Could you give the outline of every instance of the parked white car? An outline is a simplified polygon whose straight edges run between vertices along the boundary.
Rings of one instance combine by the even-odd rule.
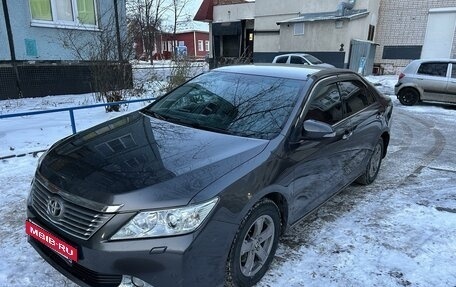
[[[291,64],[299,64],[324,67],[333,68],[334,68],[334,66],[323,62],[319,59],[312,55],[303,53],[296,53],[292,54],[285,54],[277,56],[274,58],[272,63]]]

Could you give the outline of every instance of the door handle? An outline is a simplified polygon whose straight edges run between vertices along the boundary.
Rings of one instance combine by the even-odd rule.
[[[353,130],[349,131],[347,130],[342,137],[343,140],[347,140],[353,133]]]

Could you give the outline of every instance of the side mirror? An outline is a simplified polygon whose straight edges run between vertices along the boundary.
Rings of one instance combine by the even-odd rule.
[[[303,134],[302,132],[303,137],[308,139],[312,139],[331,138],[336,136],[336,132],[333,130],[332,126],[326,123],[310,119],[305,121],[304,120],[303,127]]]

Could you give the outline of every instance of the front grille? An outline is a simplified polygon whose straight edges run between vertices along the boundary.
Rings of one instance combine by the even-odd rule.
[[[35,246],[51,260],[66,271],[80,280],[91,286],[104,287],[114,287],[119,286],[122,280],[122,275],[110,274],[104,274],[96,272],[74,262],[69,263],[59,255],[36,240],[30,237],[29,240],[34,243],[31,244]]]
[[[99,212],[76,204],[62,197],[57,193],[52,193],[42,184],[38,180],[34,180],[31,193],[31,204],[35,211],[47,222],[57,227],[61,230],[75,237],[87,240],[105,223],[114,215]],[[62,214],[57,218],[50,215],[48,211],[48,208],[50,201],[57,198],[62,205]]]

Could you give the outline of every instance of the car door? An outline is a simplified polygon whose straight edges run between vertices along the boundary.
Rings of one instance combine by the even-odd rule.
[[[450,72],[450,77],[448,77],[448,81],[447,85],[445,102],[454,103],[456,103],[456,63],[450,63],[450,68],[451,74]]]
[[[325,123],[331,126],[335,133],[329,137],[324,137],[316,139],[306,139],[305,136],[298,142],[294,144],[294,148],[292,148],[287,157],[289,164],[292,169],[292,190],[291,211],[290,218],[292,222],[304,216],[324,202],[338,191],[345,186],[344,172],[343,170],[346,163],[342,162],[349,157],[345,154],[350,151],[349,137],[351,130],[349,123],[343,119],[343,108],[337,84],[337,77],[325,80],[315,85],[303,110],[297,128],[300,129],[297,133],[301,133],[304,121],[311,120]]]
[[[449,65],[447,62],[425,62],[420,65],[417,71],[416,80],[416,84],[421,87],[423,91],[422,100],[435,101],[445,101],[447,85],[448,81],[447,77]]]
[[[382,118],[384,115],[384,109],[377,99],[375,95],[362,80],[354,76],[350,75],[351,76],[341,77],[338,83],[342,101],[344,117],[351,129],[350,138],[345,141],[349,146],[350,151],[345,152],[344,156],[348,157],[343,159],[344,165],[343,167],[344,183],[348,184],[354,181],[365,169],[368,159],[381,135],[382,131]]]

